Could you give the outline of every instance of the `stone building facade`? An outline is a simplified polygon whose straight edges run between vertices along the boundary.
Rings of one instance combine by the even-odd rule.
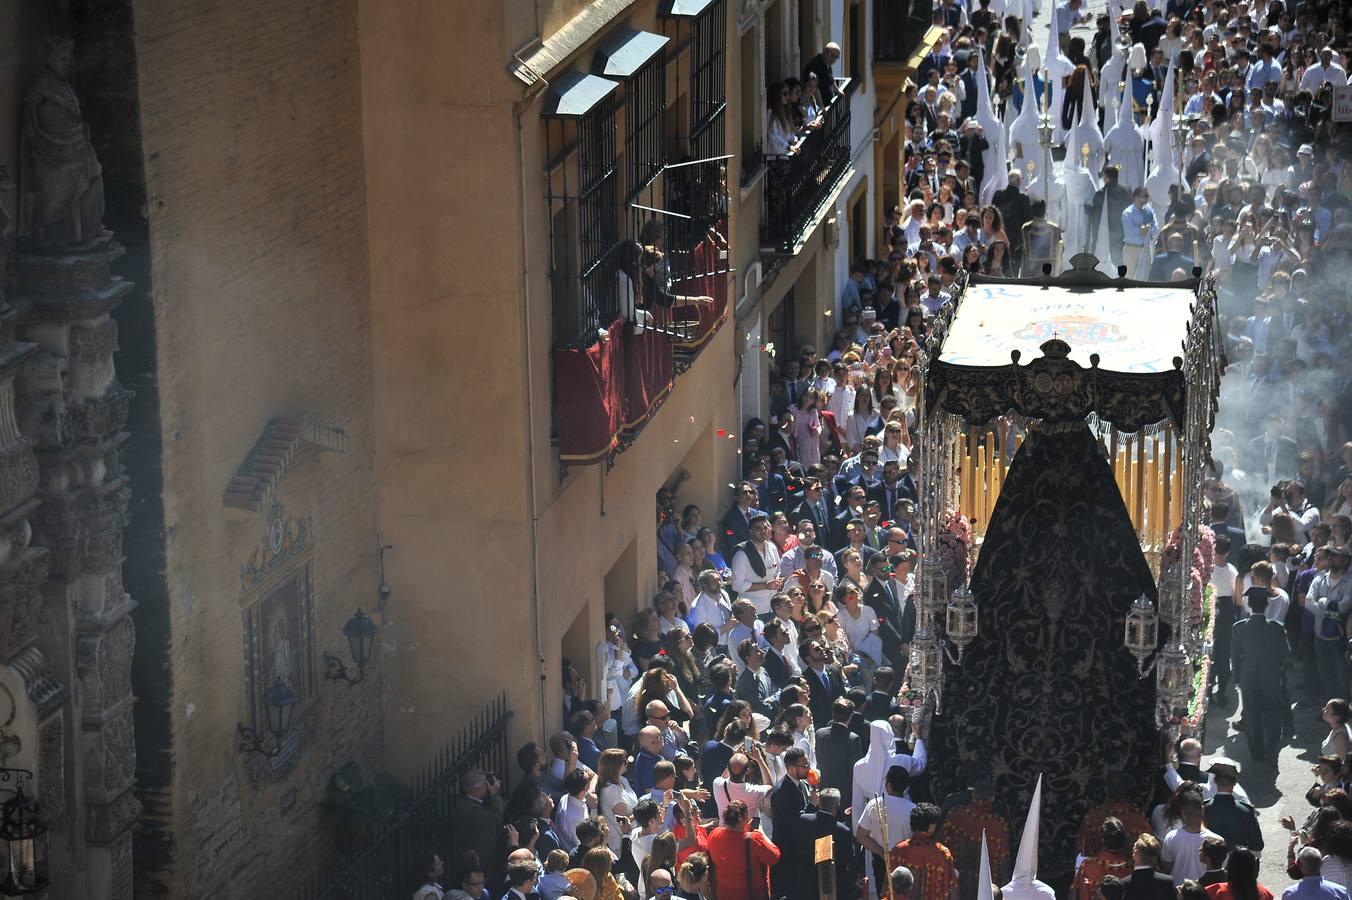
[[[351,764],[408,779],[499,689],[512,709],[512,746],[559,728],[564,659],[596,685],[595,654],[609,612],[628,622],[657,589],[654,493],[668,483],[714,522],[739,471],[739,424],[761,412],[771,344],[823,343],[848,256],[871,251],[879,185],[871,136],[877,95],[869,69],[874,0],[237,0],[3,0],[0,42],[0,207],[18,224],[26,177],[23,119],[52,41],[74,43],[68,80],[99,167],[105,233],[50,247],[3,226],[4,300],[0,305],[0,672],[1,765],[31,769],[53,834],[53,898],[251,897],[284,894],[333,858],[340,823],[328,807],[335,772]],[[557,362],[560,276],[579,242],[553,184],[576,175],[576,144],[554,145],[549,134],[576,135],[559,91],[594,74],[624,100],[606,169],[634,172],[643,121],[665,136],[647,177],[662,185],[675,164],[695,161],[727,182],[717,205],[726,261],[700,285],[727,296],[726,311],[613,453],[595,465],[560,465]],[[796,215],[802,226],[766,248],[765,83],[797,71],[829,39],[851,46],[852,87],[833,158],[848,157]],[[361,609],[378,626],[373,657],[358,685],[326,678],[328,654],[354,668],[342,628]],[[613,241],[642,238],[640,223],[668,200],[632,193]],[[646,46],[649,80],[640,88],[614,48]],[[280,682],[291,719],[278,734],[268,724]]]

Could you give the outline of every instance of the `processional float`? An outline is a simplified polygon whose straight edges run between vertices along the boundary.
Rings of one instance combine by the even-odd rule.
[[[1109,278],[1097,271],[1095,257],[1081,253],[1063,276],[1020,280],[961,275],[952,299],[935,315],[920,350],[917,464],[919,565],[916,587],[917,631],[912,645],[904,697],[917,715],[931,716],[940,790],[967,787],[954,781],[965,762],[985,765],[1015,810],[1030,797],[1037,774],[1044,773],[1043,860],[1074,860],[1074,835],[1087,808],[1101,799],[1105,769],[1131,775],[1144,801],[1163,748],[1204,721],[1209,612],[1203,594],[1211,572],[1213,544],[1203,511],[1203,487],[1224,357],[1216,327],[1216,292],[1212,277],[1165,284]]]

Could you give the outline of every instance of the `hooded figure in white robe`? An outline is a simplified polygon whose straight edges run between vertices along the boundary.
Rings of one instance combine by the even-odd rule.
[[[1055,900],[1055,891],[1037,878],[1041,791],[1042,778],[1040,774],[1032,798],[1018,849],[1011,882],[1002,888],[1004,900]]]
[[[1125,79],[1118,109],[1118,117],[1112,128],[1103,138],[1108,160],[1119,168],[1119,183],[1129,191],[1143,185],[1145,180],[1144,150],[1145,142],[1141,129],[1135,123],[1132,105],[1132,76],[1129,70],[1125,73]]]

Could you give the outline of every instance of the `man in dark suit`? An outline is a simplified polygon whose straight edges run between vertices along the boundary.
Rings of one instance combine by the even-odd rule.
[[[792,672],[784,653],[790,642],[790,637],[783,623],[774,617],[772,612],[772,618],[764,624],[762,635],[768,645],[765,652],[764,669],[770,680],[774,692],[780,691],[789,683]]]
[[[745,727],[735,718],[727,726],[722,740],[710,740],[705,746],[699,760],[701,786],[712,791],[714,779],[721,776],[733,754],[740,751],[747,735]]]
[[[916,73],[916,82],[921,85],[925,84],[931,71],[943,72],[949,55],[942,52],[942,41],[936,41],[930,51],[922,59]],[[934,13],[942,18],[942,11],[936,9]],[[938,23],[942,26],[942,20]]]
[[[834,552],[846,546],[849,541],[848,526],[852,520],[857,519],[861,521],[864,519],[867,500],[867,494],[865,488],[857,484],[848,484],[841,489],[844,500],[842,507],[832,521],[829,533],[823,536],[826,540],[825,545]]]
[[[818,81],[818,89],[824,102],[829,104],[837,95],[838,91],[834,78],[832,67],[839,59],[841,54],[841,47],[836,42],[828,42],[822,52],[814,56],[804,67],[804,82],[808,75],[815,75]]]
[[[742,481],[737,487],[735,503],[727,511],[721,519],[722,532],[719,536],[720,551],[725,560],[731,561],[732,552],[735,547],[750,540],[749,520],[756,515],[764,515],[756,507],[758,492],[756,486],[748,481]]]
[[[964,97],[961,107],[961,119],[966,120],[976,116],[979,96],[978,82],[980,59],[978,51],[973,50],[968,55],[960,75],[964,88]]]
[[[913,500],[917,499],[914,482],[907,472],[907,478],[903,479],[901,464],[899,460],[890,460],[882,465],[882,476],[878,483],[866,489],[867,500],[878,502],[885,517],[890,517],[897,501],[904,498]]]
[[[1213,522],[1209,525],[1218,537],[1224,536],[1229,539],[1232,552],[1237,553],[1247,542],[1245,531],[1230,524],[1231,506],[1224,502],[1219,503],[1213,502],[1212,507],[1212,516]]]
[[[778,699],[778,693],[764,669],[765,652],[756,642],[755,638],[749,637],[743,640],[737,651],[745,666],[736,683],[736,696],[750,704],[752,711],[773,719]]]
[[[824,538],[829,534],[831,526],[831,515],[828,502],[824,496],[821,481],[812,478],[806,484],[802,501],[789,515],[789,522],[795,525],[805,519],[811,521],[818,536]]]
[[[860,553],[866,570],[871,559],[880,553],[865,542],[869,533],[865,517],[853,517],[847,521],[845,528],[846,541],[834,555],[837,567],[837,573],[843,577],[845,571],[843,556],[847,550],[854,549]]]
[[[1032,219],[1031,200],[1021,189],[1022,174],[1016,169],[1012,169],[1008,176],[1009,183],[1007,187],[994,193],[991,201],[1001,213],[1006,235],[1010,235],[1011,244],[1009,251],[1014,261],[1021,261],[1022,251],[1022,242],[1021,237],[1023,225]]]
[[[773,512],[779,512],[786,508],[788,494],[786,485],[784,480],[780,475],[770,472],[767,465],[763,462],[757,462],[750,473],[750,480],[757,486],[760,508]]]
[[[900,709],[897,705],[895,694],[895,670],[889,666],[881,666],[873,672],[873,690],[869,695],[861,711],[867,721],[888,720],[894,714],[900,713]]]
[[[800,654],[804,667],[803,675],[809,686],[809,708],[815,721],[826,721],[831,719],[833,704],[836,698],[843,696],[845,689],[839,668],[827,664],[828,655],[825,646],[819,641],[810,641],[803,644]]]
[[[785,774],[770,794],[772,823],[775,843],[782,848],[796,848],[801,846],[800,833],[800,815],[814,808],[806,780],[809,770],[807,755],[803,749],[795,746],[788,749],[784,754]],[[803,900],[816,896],[815,883],[805,885],[801,876],[803,866],[800,854],[785,853],[771,871],[772,896]]]
[[[822,786],[839,790],[842,796],[852,796],[853,766],[865,753],[858,736],[850,730],[850,722],[854,712],[854,706],[847,698],[839,697],[832,703],[832,722],[816,730],[816,748]]]
[[[1108,165],[1103,168],[1104,186],[1095,193],[1089,208],[1090,253],[1098,246],[1098,232],[1103,220],[1105,203],[1107,207],[1108,241],[1113,256],[1110,264],[1114,266],[1121,264],[1121,248],[1123,241],[1122,213],[1132,202],[1131,191],[1119,184],[1119,168],[1115,165]]]
[[[806,896],[817,897],[817,873],[813,860],[816,840],[830,835],[833,839],[833,854],[836,889],[834,895],[838,900],[854,900],[856,894],[851,869],[854,846],[847,820],[840,817],[841,795],[848,796],[832,786],[819,791],[818,810],[809,809],[800,814],[798,833],[801,844],[799,855],[804,865],[803,878]]]
[[[1157,871],[1160,861],[1160,842],[1153,834],[1142,834],[1138,838],[1133,848],[1134,871],[1126,883],[1125,900],[1176,900],[1177,892],[1170,876]]]

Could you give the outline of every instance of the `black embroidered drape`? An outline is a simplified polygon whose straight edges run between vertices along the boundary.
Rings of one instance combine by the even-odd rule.
[[[1017,816],[1023,816],[1039,773],[1044,774],[1039,877],[1051,884],[1068,885],[1076,853],[1077,830],[1093,798],[1102,798],[1102,774],[1115,768],[1134,776],[1142,802],[1148,794],[1158,735],[1154,719],[1155,695],[1153,678],[1138,679],[1135,661],[1123,645],[1123,621],[1134,598],[1143,593],[1155,599],[1154,581],[1102,450],[1086,425],[1074,422],[1031,432],[1012,462],[970,584],[979,605],[979,635],[967,650],[962,665],[945,666],[944,713],[933,720],[931,763],[942,788],[959,790],[959,767],[968,760],[990,765],[1000,796]]]

